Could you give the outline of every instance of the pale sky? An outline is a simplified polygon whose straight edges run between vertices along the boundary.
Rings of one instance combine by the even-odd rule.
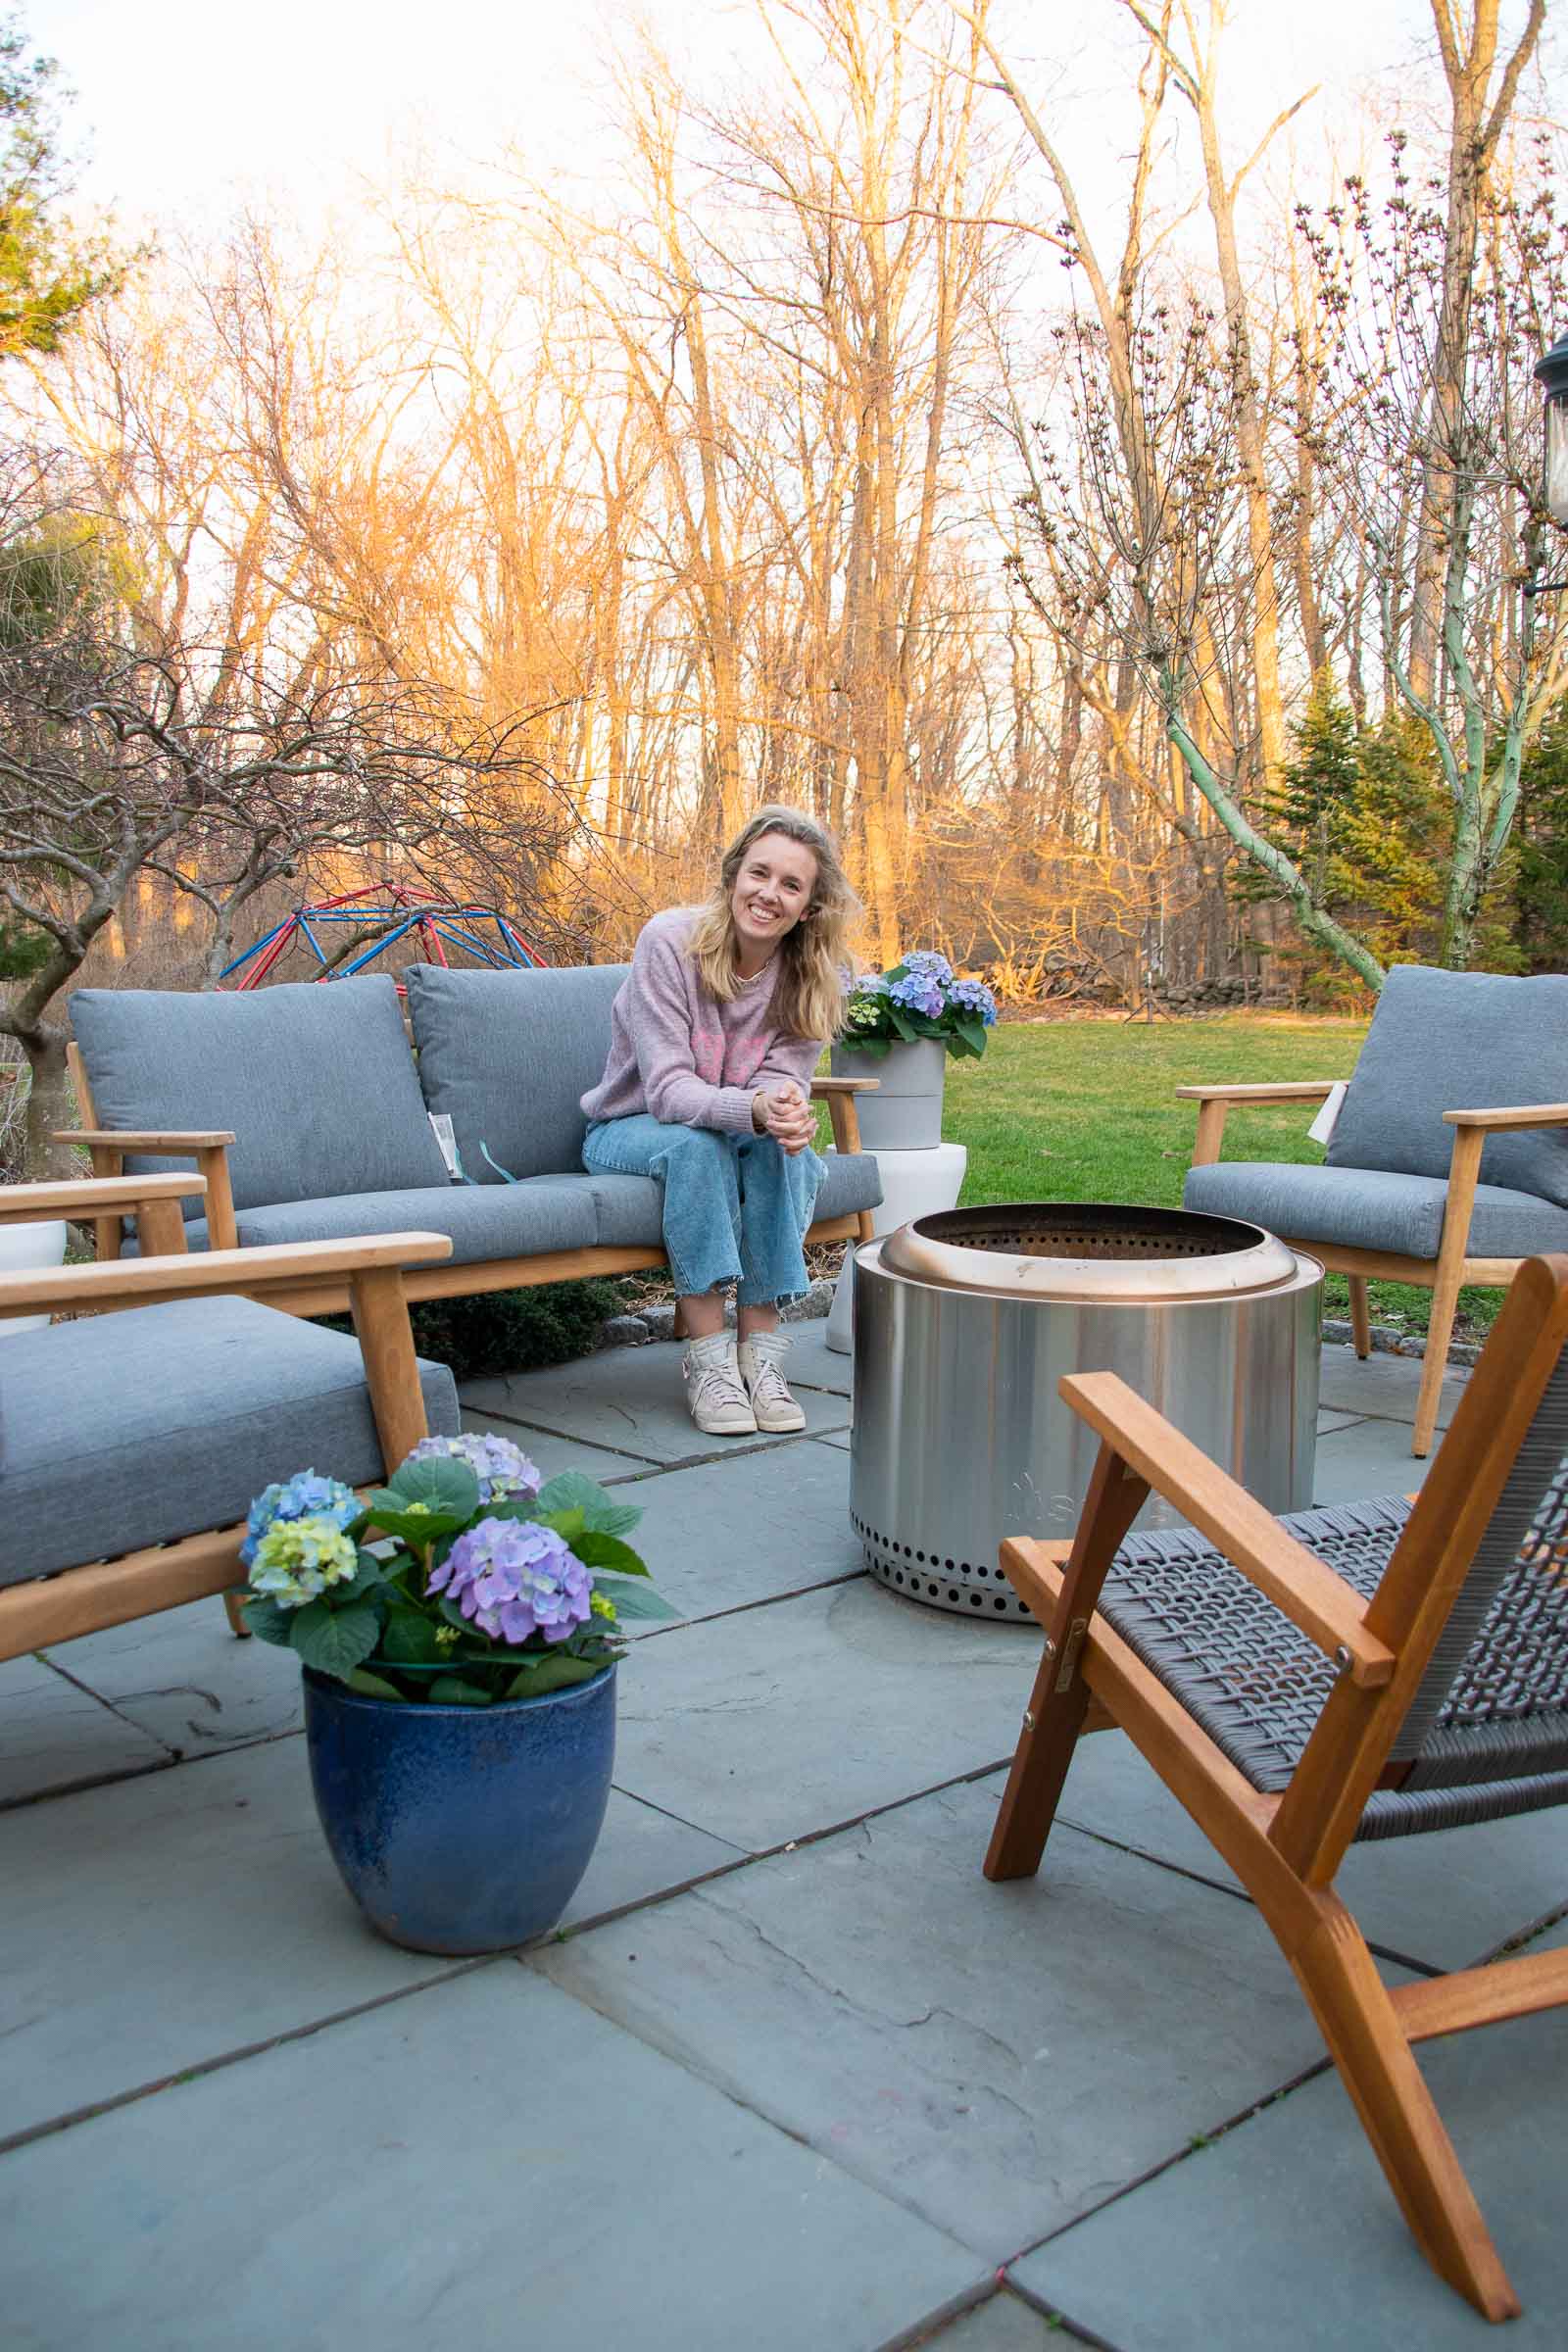
[[[85,200],[114,206],[128,226],[150,218],[213,219],[245,194],[267,194],[303,213],[344,195],[358,172],[382,178],[397,148],[416,135],[436,148],[484,157],[509,133],[520,139],[533,172],[581,171],[594,152],[594,55],[603,38],[649,19],[667,46],[705,72],[739,52],[757,66],[755,15],[739,0],[22,0],[33,45],[56,56],[78,98],[69,117],[72,137],[91,150],[79,186]],[[1345,126],[1348,99],[1374,80],[1392,99],[1431,42],[1431,0],[1235,0],[1226,55],[1227,116],[1238,157],[1277,108],[1316,80],[1325,90],[1297,131],[1303,144]],[[1028,79],[1044,95],[1055,84],[1088,107],[1118,79],[1101,43],[1127,24],[1111,0],[1010,0],[995,21],[1014,57],[1047,60]],[[1518,14],[1522,0],[1505,0],[1505,18]]]

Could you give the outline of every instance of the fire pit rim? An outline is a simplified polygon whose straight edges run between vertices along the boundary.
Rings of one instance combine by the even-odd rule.
[[[1199,1211],[1115,1202],[1011,1202],[954,1209],[914,1218],[873,1246],[884,1268],[904,1278],[937,1288],[1005,1299],[1100,1304],[1138,1301],[1153,1303],[1257,1295],[1278,1289],[1296,1280],[1299,1254],[1254,1222]],[[1113,1235],[1118,1217],[1135,1226],[1163,1228],[1178,1246],[1145,1253],[1037,1252],[975,1240],[986,1229],[1035,1226],[1042,1232],[1078,1225],[1086,1242],[1098,1232]]]

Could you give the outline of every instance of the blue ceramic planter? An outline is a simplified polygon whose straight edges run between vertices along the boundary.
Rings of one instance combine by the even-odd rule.
[[[398,1945],[449,1955],[476,1954],[520,1944],[554,1927],[582,1878],[598,1838],[608,1802],[613,1761],[615,1668],[610,1667],[590,1683],[487,1708],[402,1703],[364,1696],[309,1668],[304,1673],[306,1730],[316,1803],[337,1870],[371,1925]]]

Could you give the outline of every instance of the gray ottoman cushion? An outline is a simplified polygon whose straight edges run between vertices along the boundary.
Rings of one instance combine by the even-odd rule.
[[[579,1098],[602,1079],[609,1051],[612,1004],[626,976],[628,966],[492,971],[416,965],[405,974],[419,1078],[430,1112],[451,1115],[465,1173],[479,1185],[505,1181],[484,1155],[515,1178],[580,1170],[584,1124]]]
[[[327,985],[288,984],[239,994],[82,989],[71,999],[71,1012],[101,1125],[127,1130],[231,1130],[230,1172],[236,1208],[357,1193],[447,1186],[447,1172],[424,1110],[394,982],[387,975],[368,975]],[[131,1171],[194,1164],[127,1155]]]
[[[1379,1171],[1274,1162],[1221,1162],[1191,1169],[1184,1184],[1183,1204],[1190,1209],[1244,1218],[1308,1248],[1315,1242],[1434,1259],[1439,1250],[1447,1189],[1440,1179]],[[1467,1247],[1471,1255],[1510,1257],[1568,1248],[1568,1212],[1530,1195],[1502,1188],[1478,1186]]]
[[[322,1240],[414,1230],[446,1233],[455,1244],[449,1264],[476,1263],[591,1248],[596,1238],[595,1204],[585,1175],[481,1187],[448,1184],[439,1191],[397,1192],[292,1202],[249,1210],[236,1220],[242,1247]]]
[[[5,1339],[0,1363],[7,1446],[0,1476],[0,1586],[239,1521],[262,1487],[307,1467],[360,1486],[385,1474],[356,1341],[249,1300],[221,1298],[182,1300],[95,1316]],[[456,1435],[460,1426],[456,1387],[446,1367],[420,1363],[421,1388],[432,1432]]]
[[[1568,1102],[1568,977],[1522,978],[1396,965],[1390,971],[1328,1149],[1329,1167],[1374,1169],[1438,1178],[1447,1177],[1454,1130],[1442,1117],[1446,1109]],[[1480,1163],[1483,1184],[1533,1195],[1568,1208],[1568,1129],[1516,1132],[1488,1138]]]

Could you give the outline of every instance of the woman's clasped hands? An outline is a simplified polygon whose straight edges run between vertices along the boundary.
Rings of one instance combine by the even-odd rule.
[[[753,1121],[758,1132],[772,1136],[787,1155],[794,1156],[810,1146],[814,1133],[814,1115],[808,1097],[797,1084],[787,1081],[773,1090],[759,1090],[753,1101]]]

